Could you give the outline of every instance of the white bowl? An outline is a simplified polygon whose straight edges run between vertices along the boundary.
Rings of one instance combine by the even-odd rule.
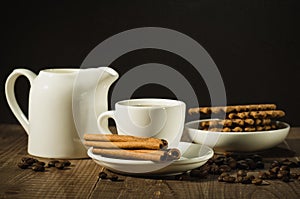
[[[200,122],[205,121],[213,120],[212,118],[207,120],[202,120],[192,121],[185,124],[185,133],[187,133],[193,142],[206,145],[212,148],[217,152],[248,152],[259,151],[271,148],[279,144],[284,141],[284,140],[288,134],[290,129],[290,125],[286,123],[278,121],[277,122],[278,125],[283,126],[283,128],[275,130],[264,131],[246,132],[214,132],[203,130],[199,130],[198,127]]]

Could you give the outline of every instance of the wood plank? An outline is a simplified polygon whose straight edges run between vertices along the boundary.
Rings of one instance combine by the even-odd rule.
[[[97,181],[98,180],[97,175],[101,168],[90,159],[78,160],[71,160],[72,164],[70,169],[63,170],[59,170],[55,168],[48,168],[46,172],[35,172],[29,169],[23,170],[17,167],[17,164],[24,155],[30,157],[27,153],[27,136],[23,129],[16,126],[6,126],[0,125],[0,130],[1,134],[0,138],[1,142],[0,170],[1,174],[0,183],[0,197],[25,198],[31,198],[35,197],[42,198],[54,198],[59,196],[64,198],[85,197],[89,195]],[[37,158],[41,161],[49,162],[49,159]]]
[[[19,125],[8,125],[0,124],[0,194],[0,198],[106,198],[265,198],[300,198],[300,182],[296,181],[285,183],[278,180],[270,181],[270,185],[266,186],[262,186],[222,183],[217,181],[217,176],[209,175],[207,179],[198,179],[192,178],[187,175],[183,176],[183,180],[177,180],[173,177],[147,178],[119,175],[119,180],[115,182],[108,180],[98,180],[98,174],[102,168],[90,159],[76,160],[71,160],[72,164],[71,168],[66,170],[58,170],[54,168],[50,168],[45,172],[34,172],[30,170],[21,170],[16,165],[19,160],[24,156],[28,156],[27,151],[27,135]],[[292,128],[285,142],[272,149],[260,152],[267,164],[274,160],[288,158],[294,160],[299,160],[300,146],[300,128]],[[300,173],[300,168],[291,170]],[[48,159],[37,158],[40,160],[48,161]]]

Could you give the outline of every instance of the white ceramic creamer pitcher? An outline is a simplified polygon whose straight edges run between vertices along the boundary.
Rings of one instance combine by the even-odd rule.
[[[40,71],[38,75],[26,69],[16,69],[11,73],[7,79],[5,87],[6,97],[10,108],[29,136],[28,141],[28,153],[35,156],[49,158],[60,158],[64,159],[83,158],[87,157],[87,149],[82,143],[81,139],[84,133],[97,132],[97,116],[102,112],[107,111],[107,96],[109,87],[118,77],[118,73],[112,69],[107,67],[98,67],[100,68],[78,69],[48,69]],[[22,75],[26,76],[30,83],[28,118],[24,115],[15,98],[14,87],[16,79]]]

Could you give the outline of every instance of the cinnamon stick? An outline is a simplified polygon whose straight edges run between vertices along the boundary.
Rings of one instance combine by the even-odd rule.
[[[86,146],[90,146],[105,149],[150,149],[154,150],[163,149],[167,147],[167,146],[162,144],[162,143],[157,142],[139,141],[119,142],[111,142],[93,141],[85,141],[84,143]]]
[[[141,142],[141,141],[145,142],[149,142],[158,143],[164,146],[167,146],[168,144],[166,140],[157,138],[143,137],[134,136],[126,135],[108,134],[84,134],[84,139],[88,141],[93,141],[112,142]]]
[[[103,156],[117,158],[128,159],[145,160],[149,160],[157,162],[162,161],[168,161],[175,160],[180,158],[180,152],[178,149],[172,148],[174,149],[164,150],[131,150],[113,149],[109,149],[93,148],[92,151],[95,154],[99,154]]]

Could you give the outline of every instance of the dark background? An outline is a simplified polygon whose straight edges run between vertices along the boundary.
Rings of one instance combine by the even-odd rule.
[[[86,56],[92,49],[104,40],[115,34],[129,29],[148,26],[170,28],[188,35],[202,45],[211,56],[220,70],[226,88],[228,104],[265,103],[276,103],[280,109],[285,110],[287,115],[283,119],[294,126],[300,126],[299,108],[300,50],[300,8],[298,0],[249,0],[245,1],[235,0],[222,1],[218,0],[166,0],[162,1],[95,1],[82,4],[71,1],[25,1],[18,3],[1,4],[0,9],[1,34],[0,41],[0,123],[17,123],[5,100],[4,91],[5,80],[14,68],[26,67],[37,73],[43,68],[68,67],[79,67]],[[202,79],[185,60],[171,53],[149,49],[135,51],[124,55],[113,62],[112,66],[121,75],[133,67],[147,62],[156,62],[168,65],[181,72],[190,82],[196,92],[201,106],[209,106],[210,102],[207,89]],[[165,97],[174,98],[173,93],[166,88],[155,85],[146,85],[137,90],[132,97]],[[27,112],[29,84],[25,78],[19,78],[16,85],[17,97],[26,114]]]

